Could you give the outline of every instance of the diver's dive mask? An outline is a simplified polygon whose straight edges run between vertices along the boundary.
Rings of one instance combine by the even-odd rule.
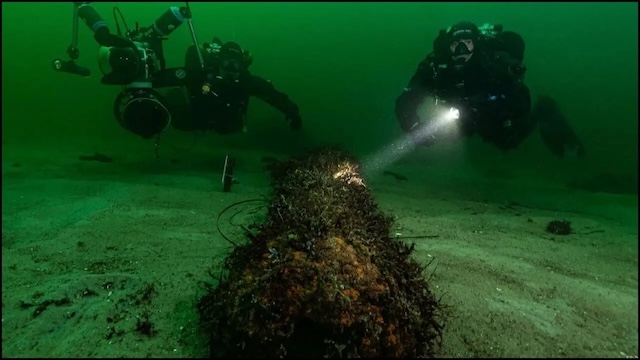
[[[478,44],[476,42],[479,38],[479,32],[477,26],[470,22],[463,21],[456,24],[447,30],[447,34],[449,38],[449,49],[453,60],[458,64],[462,64],[468,61],[472,56]]]
[[[220,62],[220,74],[223,78],[231,80],[237,80],[240,76],[242,69],[241,63],[238,59],[230,58],[223,58]]]
[[[475,47],[474,41],[471,39],[461,39],[457,40],[453,40],[450,45],[450,50],[452,54],[452,58],[455,62],[459,63],[463,63],[469,60],[473,54]]]
[[[223,58],[221,61],[221,68],[226,72],[235,73],[239,73],[241,70],[241,65],[239,60],[234,58]]]
[[[243,61],[243,57],[244,53],[238,44],[232,42],[228,42],[223,45],[220,52],[220,65],[221,75],[225,78],[230,78],[235,80],[239,78],[240,74],[245,67]]]

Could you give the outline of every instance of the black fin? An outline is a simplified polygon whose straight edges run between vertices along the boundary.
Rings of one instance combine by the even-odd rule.
[[[567,153],[573,151],[580,157],[585,156],[585,150],[583,145],[573,130],[554,99],[548,96],[540,96],[537,100],[533,107],[530,115],[534,121],[538,123],[540,134],[545,144],[554,155],[562,157]]]

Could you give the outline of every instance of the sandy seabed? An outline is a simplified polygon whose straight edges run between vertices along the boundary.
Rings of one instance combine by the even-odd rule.
[[[236,175],[239,182],[229,194],[221,192],[220,173],[225,151],[207,155],[168,150],[156,160],[148,143],[133,149],[105,145],[98,150],[114,158],[112,163],[78,161],[78,155],[91,155],[97,147],[65,145],[44,148],[3,144],[2,163],[2,357],[202,357],[208,354],[207,340],[198,329],[195,303],[203,291],[201,282],[211,280],[207,273],[231,250],[218,231],[216,219],[223,209],[237,202],[269,195],[269,184],[261,162],[264,152],[230,150],[238,160]],[[381,207],[397,217],[396,231],[404,236],[438,235],[437,238],[416,239],[416,259],[431,264],[430,286],[449,308],[440,357],[638,357],[638,261],[637,196],[597,194],[535,184],[517,179],[460,177],[437,168],[426,171],[397,163],[391,169],[408,177],[405,182],[386,175],[367,179]],[[257,202],[227,212],[218,225],[227,237],[242,241],[241,225],[264,219]],[[555,219],[571,221],[575,234],[560,237],[545,232],[546,224]]]

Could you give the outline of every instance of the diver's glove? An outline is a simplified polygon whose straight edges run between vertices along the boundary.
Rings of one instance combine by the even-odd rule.
[[[293,131],[297,131],[301,129],[302,125],[302,120],[298,110],[296,106],[296,109],[291,111],[286,114],[286,121],[289,122],[290,128]]]

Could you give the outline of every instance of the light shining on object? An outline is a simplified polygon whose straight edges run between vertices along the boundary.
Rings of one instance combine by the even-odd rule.
[[[451,130],[451,125],[455,124],[460,117],[460,111],[454,107],[450,107],[446,112],[442,111],[435,118],[420,125],[412,134],[408,134],[388,145],[371,156],[363,162],[363,170],[368,177],[380,172],[389,165],[412,151],[417,147],[415,144],[430,138],[436,139],[438,134],[447,128]]]
[[[365,183],[358,173],[358,167],[352,164],[348,163],[344,163],[339,166],[338,171],[334,172],[333,178],[342,180],[346,182],[350,185],[357,185],[366,187]]]
[[[449,122],[458,120],[460,116],[460,113],[458,109],[454,107],[451,107],[447,113],[443,116],[443,120]]]
[[[381,172],[388,166],[416,148],[414,140],[409,135],[404,135],[404,136],[374,153],[364,160],[362,164],[363,171],[366,176],[374,176]]]

